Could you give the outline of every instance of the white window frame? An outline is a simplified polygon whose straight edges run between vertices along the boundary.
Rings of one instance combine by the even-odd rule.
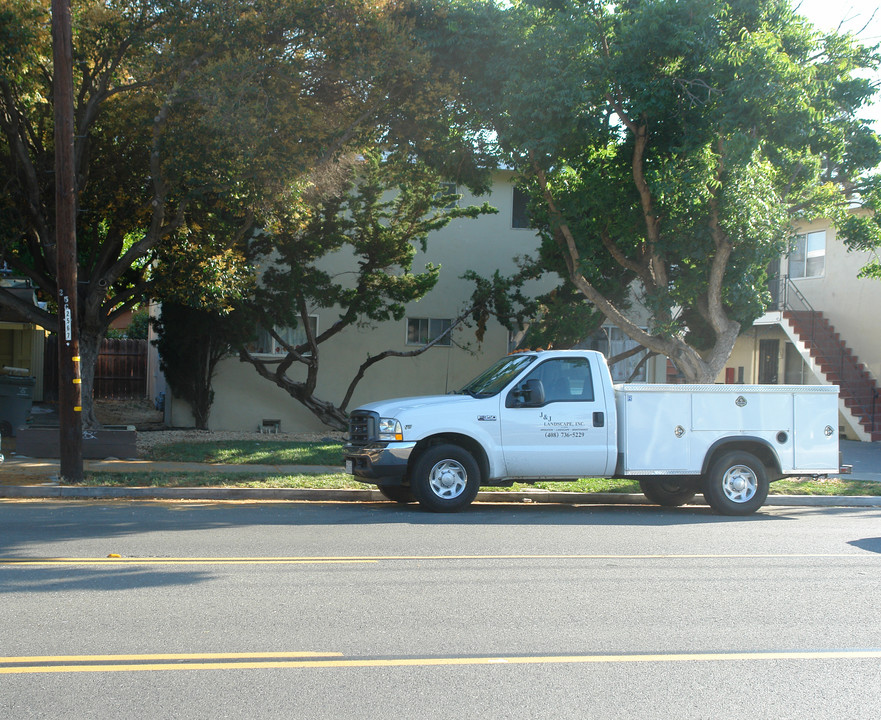
[[[249,350],[253,355],[273,357],[282,357],[287,355],[287,350],[282,346],[278,345],[270,333],[261,327],[257,327],[257,338],[249,346]],[[274,326],[273,330],[291,346],[295,347],[306,342],[307,338],[305,330],[301,324],[295,328]],[[318,314],[309,314],[309,320],[314,335],[318,335]]]
[[[407,317],[405,328],[405,345],[420,346],[427,344],[447,330],[453,323],[452,318],[441,318]],[[452,346],[451,337],[452,333],[448,333],[442,340],[436,343],[434,347],[448,347]],[[418,322],[418,326],[415,333],[410,329]]]
[[[788,274],[791,279],[816,278],[825,277],[826,257],[826,230],[798,234],[787,258],[788,266]]]
[[[579,343],[577,347],[586,346],[587,349],[596,349],[608,359],[640,345],[631,339],[619,328],[613,325],[603,325],[583,343]],[[644,383],[648,381],[648,368],[646,363],[642,363],[636,378],[629,380],[630,376],[643,358],[638,354],[621,361],[609,367],[613,382],[618,383],[628,382],[639,383]],[[604,342],[605,348],[600,346]],[[600,341],[600,335],[604,337]]]

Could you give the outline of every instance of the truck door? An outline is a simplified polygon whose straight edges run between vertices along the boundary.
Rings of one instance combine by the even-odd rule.
[[[594,380],[596,374],[588,357],[556,357],[542,362],[510,390],[502,403],[500,424],[503,450],[508,477],[537,478],[578,478],[605,474],[609,455],[609,418],[603,397]]]

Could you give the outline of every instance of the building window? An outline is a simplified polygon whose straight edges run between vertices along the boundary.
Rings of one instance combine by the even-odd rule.
[[[454,196],[449,203],[445,205],[445,209],[452,209],[457,208],[461,197],[458,193],[457,184],[452,182],[442,182],[440,191],[435,196],[435,200],[439,200],[445,196]]]
[[[520,344],[522,343],[528,328],[520,328],[520,329],[508,331],[508,341],[507,345],[509,354],[519,349]]]
[[[406,344],[411,345],[424,345],[430,342],[442,334],[450,328],[452,324],[452,319],[426,318],[407,318],[407,339]],[[452,341],[449,333],[436,344],[439,346],[450,346]]]
[[[789,273],[790,278],[823,277],[825,273],[826,231],[819,231],[797,235],[788,259]]]
[[[618,327],[604,326],[576,347],[587,349],[596,350],[604,354],[606,358],[610,359],[629,350],[636,348],[639,344],[628,337]],[[645,363],[640,364],[644,354],[640,353],[615,363],[609,367],[614,382],[646,382],[647,376]]]
[[[257,338],[247,346],[248,351],[254,354],[273,355],[286,355],[288,351],[265,329],[260,327],[257,332]],[[305,330],[301,325],[295,328],[285,327],[274,327],[275,332],[290,346],[295,347],[303,344],[308,340]],[[309,315],[309,321],[313,335],[318,335],[318,315]]]
[[[530,220],[528,208],[529,204],[529,196],[527,192],[518,187],[513,187],[513,194],[512,228],[526,229],[530,228]]]

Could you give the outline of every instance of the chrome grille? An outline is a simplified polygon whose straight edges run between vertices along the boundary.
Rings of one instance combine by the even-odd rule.
[[[364,445],[377,440],[377,435],[378,416],[376,413],[360,411],[355,411],[350,415],[349,424],[349,443],[352,445]]]

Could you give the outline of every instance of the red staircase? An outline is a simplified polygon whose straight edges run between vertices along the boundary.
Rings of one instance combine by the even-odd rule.
[[[821,312],[810,310],[801,311],[784,310],[783,315],[808,350],[820,371],[829,382],[840,386],[840,396],[873,441],[881,441],[881,401],[877,384],[864,367]]]

